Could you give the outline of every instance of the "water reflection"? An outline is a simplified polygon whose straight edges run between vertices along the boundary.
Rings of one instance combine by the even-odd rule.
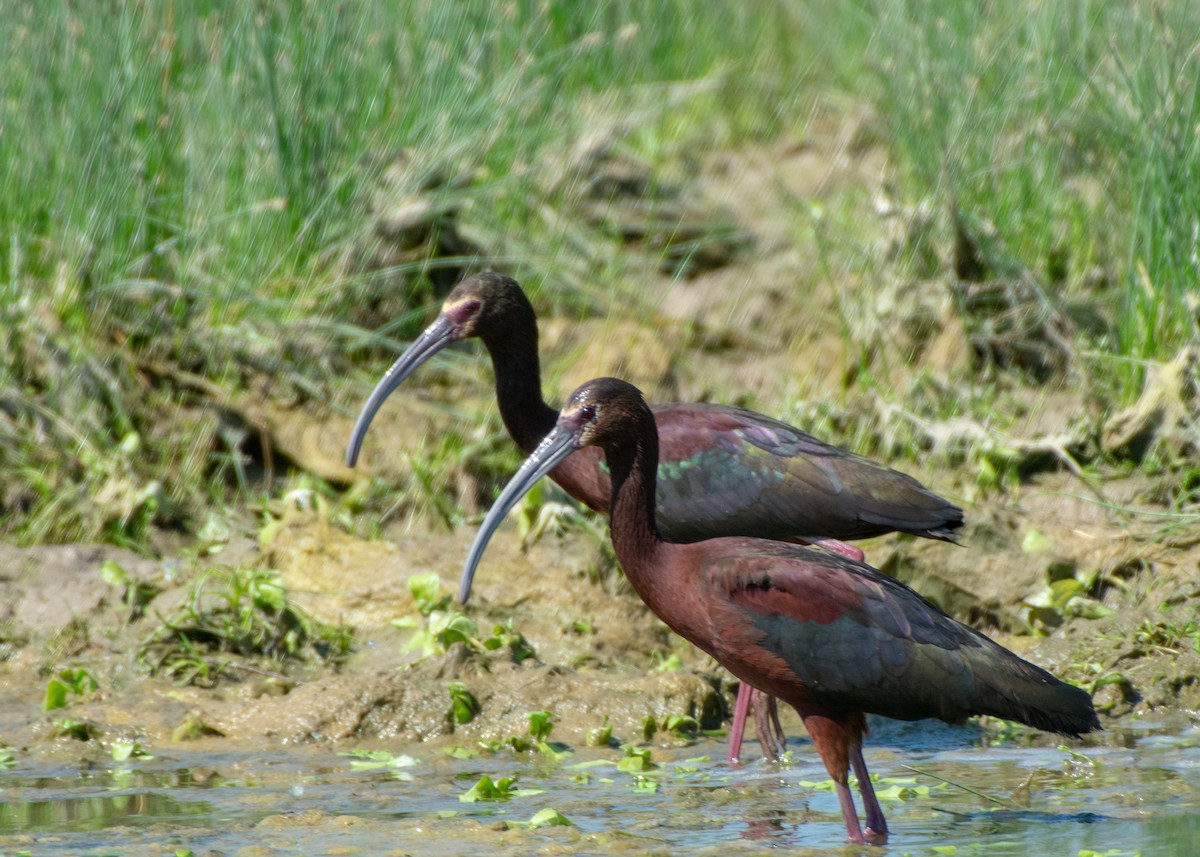
[[[147,791],[132,793],[115,793],[82,797],[59,796],[51,798],[23,800],[20,795],[5,794],[0,807],[0,834],[99,830],[119,824],[148,824],[179,820],[192,816],[203,816],[211,810],[206,803],[191,801],[182,802],[162,793]]]
[[[620,750],[576,747],[574,757],[552,764],[536,753],[478,752],[468,758],[451,758],[430,744],[388,748],[417,757],[413,782],[398,781],[385,773],[353,770],[348,760],[319,745],[213,756],[161,755],[143,769],[55,768],[27,758],[0,774],[0,854],[15,850],[54,854],[160,851],[180,843],[193,851],[237,852],[251,845],[289,849],[303,839],[303,853],[322,853],[351,837],[363,854],[396,849],[419,856],[487,851],[501,857],[531,853],[552,841],[559,854],[604,854],[644,838],[661,852],[748,853],[765,847],[816,854],[842,847],[845,834],[835,794],[824,785],[828,775],[806,741],[793,741],[791,765],[749,764],[734,771],[724,764],[721,744],[710,739],[686,748],[651,747],[655,768],[641,775],[654,789],[632,789],[632,775],[618,769]],[[964,741],[963,730],[882,723],[872,739],[867,762],[882,776],[876,790],[885,797],[895,853],[934,854],[937,849],[1017,855],[1099,853],[1155,855],[1191,854],[1200,836],[1200,749],[1195,732],[1139,730],[1129,749],[1118,735],[1105,745],[1075,749]],[[457,798],[482,775],[519,777],[520,785],[544,792],[500,803],[462,804]],[[576,827],[551,831],[508,831],[506,821],[525,821],[549,807],[568,817]]]

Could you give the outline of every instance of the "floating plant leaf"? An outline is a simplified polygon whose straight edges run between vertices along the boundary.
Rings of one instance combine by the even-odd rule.
[[[485,773],[469,790],[459,796],[459,801],[468,803],[479,801],[503,801],[515,797],[543,794],[545,790],[541,789],[515,788],[516,777],[502,777],[494,781]]]

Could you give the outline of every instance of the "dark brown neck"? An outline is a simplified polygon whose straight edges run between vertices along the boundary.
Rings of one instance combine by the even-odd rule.
[[[536,316],[529,310],[513,313],[503,332],[490,334],[483,337],[492,359],[495,377],[497,400],[502,419],[511,437],[527,455],[555,426],[558,413],[542,399]]]
[[[644,405],[640,410],[635,439],[604,447],[612,483],[612,495],[610,520],[614,550],[628,578],[645,602],[660,615],[658,603],[661,598],[669,598],[669,593],[659,590],[665,576],[654,573],[663,552],[669,547],[661,538],[657,530],[655,516],[655,498],[658,457],[658,434],[653,415]]]

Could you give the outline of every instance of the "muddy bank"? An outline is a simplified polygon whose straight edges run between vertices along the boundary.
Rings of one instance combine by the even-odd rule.
[[[110,547],[3,548],[5,574],[0,584],[4,628],[0,728],[3,743],[24,752],[87,753],[86,744],[136,740],[152,747],[201,740],[206,746],[380,740],[407,743],[446,738],[468,743],[525,734],[530,710],[551,711],[557,740],[579,745],[607,718],[614,735],[626,740],[641,736],[647,723],[687,717],[706,730],[725,725],[735,685],[707,658],[670,634],[625,587],[597,528],[545,535],[524,553],[511,524],[498,536],[481,568],[474,601],[466,613],[496,646],[408,646],[431,622],[415,601],[407,579],[433,571],[441,578],[446,610],[471,528],[449,534],[396,532],[374,541],[353,536],[317,508],[286,515],[264,540],[235,537],[222,546],[151,559]],[[1052,479],[1022,491],[1008,508],[972,507],[962,547],[891,537],[864,544],[869,559],[1015,650],[1095,692],[1108,727],[1154,712],[1190,713],[1200,707],[1200,632],[1195,619],[1200,541],[1186,534],[1173,540],[1142,541],[1136,527],[1115,525],[1106,512]],[[205,686],[181,685],[162,675],[148,676],[138,648],[178,611],[201,568],[219,564],[277,569],[288,596],[307,616],[353,631],[352,651],[345,659],[324,661],[315,654],[284,659],[226,656],[234,665]],[[70,696],[64,709],[42,711],[47,681],[68,666],[90,670],[99,688]],[[105,563],[115,563],[153,595],[134,611],[127,598],[132,584],[104,580]],[[477,710],[467,722],[456,722],[449,687],[455,682],[472,694]],[[61,737],[63,718],[89,724],[81,737]],[[1146,485],[1110,486],[1132,494]]]

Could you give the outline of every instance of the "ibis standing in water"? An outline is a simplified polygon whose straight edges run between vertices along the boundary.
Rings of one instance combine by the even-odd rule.
[[[688,542],[719,536],[750,536],[816,544],[860,560],[863,551],[839,540],[867,538],[895,531],[952,542],[963,521],[962,511],[909,476],[822,441],[787,424],[744,409],[712,404],[654,405],[660,455],[655,504],[657,529],[668,542]],[[542,398],[536,317],[530,302],[515,280],[492,271],[466,278],[448,294],[440,314],[385,374],[364,405],[351,435],[345,461],[355,466],[368,428],[385,399],[423,363],[449,344],[470,337],[481,337],[493,361],[498,406],[507,431],[526,455],[554,428],[558,413]],[[611,489],[599,449],[587,449],[560,462],[549,474],[568,494],[600,513],[608,513]],[[756,702],[756,726],[766,757],[776,757],[783,740],[771,699]],[[737,760],[752,690],[742,683],[730,736],[729,759]]]
[[[460,597],[465,596],[485,545],[505,515],[534,483],[580,448],[602,448],[611,478],[610,528],[617,559],[638,595],[671,629],[703,650],[742,681],[795,707],[835,786],[850,841],[883,844],[888,826],[872,787],[862,752],[867,712],[908,721],[931,717],[954,723],[984,713],[1075,738],[1100,727],[1089,693],[1063,682],[949,616],[908,587],[861,562],[839,554],[760,538],[722,537],[684,544],[666,542],[660,531],[656,487],[660,443],[655,416],[634,386],[606,377],[582,385],[572,395],[553,427],[505,488],[483,522],[464,569]],[[865,808],[866,827],[862,829],[848,785],[848,770],[854,770]]]

